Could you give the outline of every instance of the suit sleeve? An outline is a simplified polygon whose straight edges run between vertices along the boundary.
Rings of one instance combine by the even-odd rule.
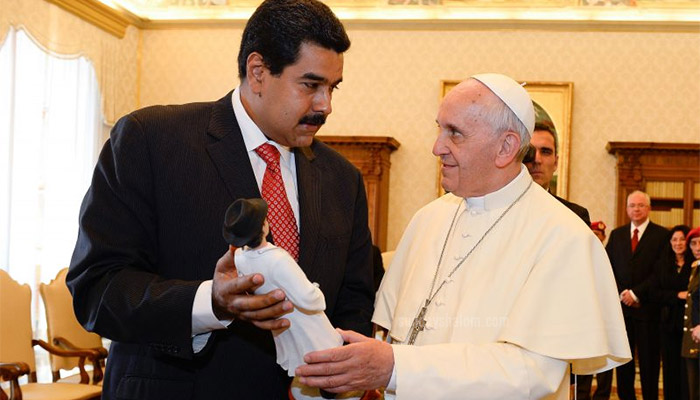
[[[622,292],[626,288],[622,287],[620,272],[619,270],[620,268],[618,257],[616,255],[618,236],[618,230],[612,230],[611,234],[605,249],[611,264],[615,278],[618,294]]]
[[[353,218],[353,227],[347,257],[343,282],[338,297],[332,320],[334,325],[343,329],[350,329],[368,336],[372,333],[371,320],[375,295],[373,280],[371,248],[372,244],[368,223],[367,199],[361,174],[357,172],[355,177],[357,188]]]
[[[685,302],[677,297],[679,291],[672,288],[664,288],[664,278],[666,274],[665,269],[673,268],[673,265],[664,258],[660,258],[654,266],[654,271],[651,282],[649,295],[652,302],[664,305],[677,305],[682,304]]]
[[[582,216],[583,221],[590,227],[591,225],[590,216],[588,210],[585,208],[583,208],[581,218]]]
[[[157,229],[158,225],[148,143],[143,127],[134,116],[124,116],[115,126],[99,157],[91,185],[81,205],[79,234],[67,278],[67,284],[73,294],[73,304],[77,318],[86,329],[116,341],[146,344],[157,351],[180,357],[192,357],[191,334],[191,312],[196,291],[201,281],[188,281],[169,279],[160,274],[157,245],[158,239]]]

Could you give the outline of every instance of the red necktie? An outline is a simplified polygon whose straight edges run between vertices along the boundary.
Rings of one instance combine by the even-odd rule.
[[[639,240],[638,235],[638,230],[636,227],[633,232],[633,235],[631,241],[631,245],[632,253],[634,253],[638,244]]]
[[[262,196],[267,202],[269,206],[268,220],[274,241],[276,245],[286,250],[294,259],[298,261],[299,253],[299,236],[295,217],[287,196],[281,173],[280,164],[280,154],[277,148],[269,143],[265,143],[254,150],[267,164],[262,183]]]

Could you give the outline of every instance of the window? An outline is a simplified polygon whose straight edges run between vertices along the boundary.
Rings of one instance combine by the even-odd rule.
[[[55,55],[44,50],[23,30],[11,29],[0,49],[0,267],[21,283],[29,283],[32,288],[35,337],[44,336],[45,322],[38,294],[38,282],[49,282],[59,270],[68,266],[77,235],[79,206],[89,184],[96,157],[101,126],[100,98],[94,66],[84,57]]]

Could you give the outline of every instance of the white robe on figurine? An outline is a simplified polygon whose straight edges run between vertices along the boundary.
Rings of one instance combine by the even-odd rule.
[[[523,166],[519,175],[506,186],[483,197],[463,199],[448,193],[419,210],[406,229],[378,292],[373,322],[388,329],[392,338],[395,361],[394,392],[388,389],[387,398],[408,399],[564,399],[568,398],[569,362],[575,374],[590,374],[613,368],[630,360],[631,356],[612,269],[602,244],[578,217],[535,183],[502,219],[448,281],[428,308],[425,329],[418,335],[414,346],[406,345],[412,323],[426,299],[450,225],[459,205],[460,211],[446,246],[442,264],[435,283],[436,288],[503,212],[533,181]]]
[[[293,311],[283,316],[290,321],[290,328],[272,331],[277,355],[277,363],[293,377],[296,368],[304,363],[303,358],[306,353],[341,346],[344,340],[333,327],[325,314],[325,298],[318,286],[310,282],[300,267],[286,251],[269,243],[264,246],[254,249],[237,249],[235,253],[235,264],[239,274],[244,275],[259,273],[264,276],[264,283],[254,293],[263,294],[278,288],[284,291],[288,299],[294,306]]]

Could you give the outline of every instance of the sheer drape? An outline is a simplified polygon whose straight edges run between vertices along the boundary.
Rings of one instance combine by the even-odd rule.
[[[100,96],[94,68],[86,58],[77,56],[58,56],[45,51],[22,30],[10,29],[0,50],[0,267],[8,271],[14,279],[31,285],[34,293],[38,293],[36,285],[39,281],[48,282],[61,269],[68,265],[77,234],[79,205],[88,185],[96,157],[102,119],[100,115]]]

